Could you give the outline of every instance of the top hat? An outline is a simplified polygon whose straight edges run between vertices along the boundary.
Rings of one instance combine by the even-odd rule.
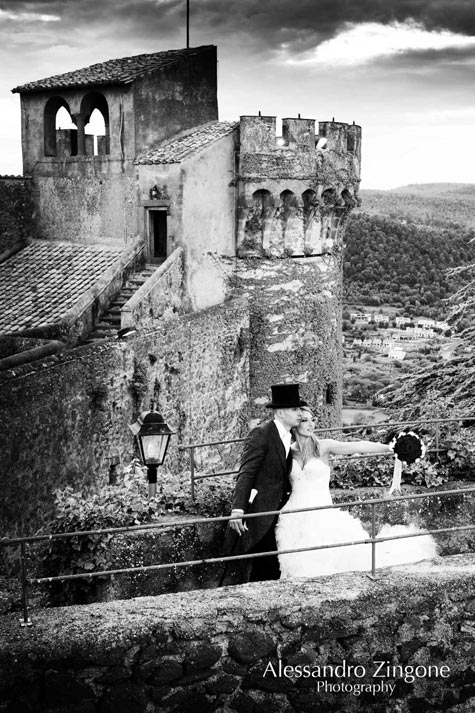
[[[299,394],[299,384],[278,384],[271,386],[272,398],[271,402],[265,405],[268,408],[291,408],[304,406],[308,405],[305,401],[301,400]]]

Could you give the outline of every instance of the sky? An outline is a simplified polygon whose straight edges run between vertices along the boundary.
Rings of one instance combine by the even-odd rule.
[[[411,183],[440,182],[475,182],[475,1],[471,0],[277,0],[190,0],[190,45],[216,44],[218,48],[218,96],[220,120],[235,120],[245,114],[275,115],[279,118],[300,116],[321,121],[334,120],[362,125],[362,188],[390,188]],[[0,0],[0,174],[21,174],[20,98],[10,90],[18,85],[113,58],[186,47],[186,0]]]

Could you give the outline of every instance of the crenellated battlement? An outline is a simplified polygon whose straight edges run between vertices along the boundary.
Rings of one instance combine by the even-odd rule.
[[[315,119],[301,118],[282,118],[282,137],[276,135],[276,116],[248,115],[240,116],[240,133],[241,153],[248,154],[275,154],[289,149],[297,152],[322,151],[336,151],[341,154],[348,153],[360,160],[361,155],[361,127],[355,124],[331,121],[319,122],[317,135]]]
[[[276,136],[276,116],[247,115],[240,118],[240,142],[238,176],[238,254],[245,256],[280,257],[284,255],[314,255],[326,253],[334,248],[340,240],[344,219],[359,201],[358,195],[361,155],[361,126],[333,121],[319,122],[317,134],[315,120],[302,117],[282,119],[282,137]]]

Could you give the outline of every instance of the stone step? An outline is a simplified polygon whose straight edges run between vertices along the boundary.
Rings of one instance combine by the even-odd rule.
[[[120,325],[121,321],[120,316],[116,317],[112,316],[104,315],[102,322],[104,325],[108,325],[109,329],[112,325],[112,327],[120,328]]]
[[[114,338],[117,336],[117,330],[112,329],[102,330],[98,330],[96,329],[88,335],[87,342],[97,339],[101,339]]]

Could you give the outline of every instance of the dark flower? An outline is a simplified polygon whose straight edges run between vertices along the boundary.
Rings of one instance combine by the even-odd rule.
[[[414,463],[419,458],[423,456],[424,450],[421,440],[417,435],[412,432],[407,433],[400,433],[399,435],[390,445],[398,459],[408,464]]]

